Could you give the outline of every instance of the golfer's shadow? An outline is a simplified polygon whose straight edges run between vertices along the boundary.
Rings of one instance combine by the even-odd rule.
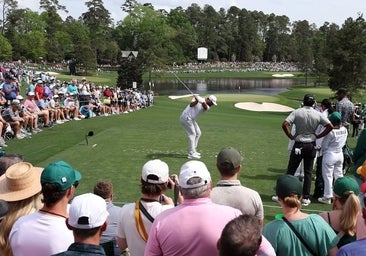
[[[146,155],[146,158],[149,159],[158,159],[166,157],[177,158],[187,158],[187,155],[186,154],[176,153],[166,153],[160,152],[162,153],[153,153]]]

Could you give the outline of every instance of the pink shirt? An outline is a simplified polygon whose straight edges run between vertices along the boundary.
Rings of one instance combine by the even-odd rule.
[[[223,229],[228,222],[233,219],[242,214],[240,211],[231,207],[212,203],[211,199],[207,198],[200,198],[198,199],[185,199],[184,203],[172,209],[167,210],[158,215],[154,222],[150,231],[148,240],[144,256],[151,256],[159,255],[170,256],[199,256],[208,255],[212,256],[219,255],[216,245]]]
[[[37,105],[35,101],[34,100],[26,99],[24,103],[24,105],[31,113],[35,113],[40,112],[40,110]]]

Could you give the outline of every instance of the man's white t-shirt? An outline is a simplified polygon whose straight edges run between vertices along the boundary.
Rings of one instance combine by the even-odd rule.
[[[192,120],[196,120],[196,119],[201,113],[205,111],[204,107],[203,109],[202,103],[197,103],[196,105],[192,107],[189,105],[185,108],[182,114],[182,116],[185,116],[191,118]],[[209,110],[210,107],[207,104],[207,108],[206,110]],[[196,100],[194,99],[191,101],[193,102]]]
[[[118,237],[126,239],[128,247],[130,251],[131,255],[138,256],[143,256],[144,254],[146,244],[137,231],[135,221],[135,214],[134,216],[135,208],[135,203],[131,203],[123,206],[122,208],[120,217],[118,222],[117,233]],[[141,202],[149,214],[154,218],[159,214],[164,211],[174,207],[171,205],[163,205],[158,202]],[[141,211],[141,215],[147,234],[150,231],[152,224],[145,216]]]
[[[9,240],[14,256],[48,256],[68,250],[67,249],[74,241],[73,232],[66,227],[66,219],[60,216],[57,216],[36,212],[20,218],[15,222],[9,236]]]

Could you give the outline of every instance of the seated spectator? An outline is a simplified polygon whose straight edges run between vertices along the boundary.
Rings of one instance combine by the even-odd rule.
[[[0,223],[0,255],[13,255],[9,241],[9,235],[13,225],[20,217],[30,214],[38,210],[42,207],[41,199],[41,189],[40,178],[43,168],[33,167],[30,163],[20,162],[11,166],[7,169],[5,174],[0,177],[0,199],[8,202],[9,207],[9,211]]]
[[[8,168],[12,165],[23,161],[23,157],[21,155],[15,154],[6,154],[0,158],[0,176],[4,174]]]
[[[349,177],[341,177],[335,182],[333,190],[334,194],[333,199],[333,211],[320,213],[320,215],[333,229],[340,239],[337,245],[339,248],[346,244],[365,237],[365,230],[366,228],[360,211],[361,207],[358,195],[361,192],[357,183],[353,178]]]
[[[121,256],[121,251],[117,244],[116,238],[117,236],[117,226],[118,222],[121,212],[121,207],[115,206],[113,203],[114,196],[113,191],[113,187],[112,182],[102,181],[97,183],[94,187],[94,194],[95,194],[101,197],[105,200],[107,206],[107,210],[109,214],[108,219],[108,224],[107,229],[103,232],[100,243],[105,243],[113,241],[114,247],[114,256]]]
[[[76,103],[73,97],[71,96],[66,96],[66,97],[64,101],[64,106],[67,112],[67,117],[71,117],[72,116],[74,120],[82,120],[79,117],[79,111]]]
[[[355,241],[341,247],[338,252],[337,256],[354,256],[363,255],[363,254],[366,250],[366,238],[363,238],[363,239]],[[366,225],[366,194],[362,194],[361,199],[362,197],[362,215],[364,222],[365,227]],[[366,191],[361,191],[364,193],[366,192]]]
[[[6,147],[8,146],[5,141],[3,137],[3,134],[4,130],[9,131],[13,134],[14,133],[12,129],[11,128],[10,122],[9,124],[2,116],[1,114],[0,116],[0,147]]]
[[[59,116],[56,115],[56,110],[50,107],[49,105],[49,101],[48,94],[44,93],[43,92],[43,97],[40,99],[39,99],[37,103],[40,110],[47,110],[49,114],[49,119],[51,123],[55,122],[59,124],[60,124],[59,120]]]
[[[153,222],[157,215],[166,210],[174,207],[172,199],[164,195],[164,193],[168,188],[168,184],[174,185],[169,176],[169,168],[167,164],[159,159],[151,160],[143,165],[141,177],[141,198],[134,203],[123,205],[118,224],[117,235],[117,239],[118,245],[121,250],[125,250],[128,246],[131,255],[143,255],[150,230]],[[136,208],[139,209],[138,215],[135,214]]]
[[[218,242],[219,256],[256,256],[260,245],[262,240],[261,226],[257,217],[249,215],[242,215],[232,220],[226,225],[221,234],[221,236]]]
[[[32,114],[36,114],[39,116],[37,117],[42,117],[44,121],[44,127],[49,128],[47,127],[51,127],[49,119],[49,114],[47,110],[40,110],[35,100],[34,99],[34,92],[29,92],[27,98],[24,103],[24,107]]]
[[[6,100],[11,101],[15,99],[19,92],[19,88],[15,82],[15,77],[12,75],[8,73],[6,73],[5,76],[5,82],[3,85],[2,90],[4,93]]]
[[[24,119],[19,116],[20,104],[19,100],[14,99],[11,103],[11,106],[3,111],[2,116],[7,123],[9,123],[12,128],[17,139],[22,139],[26,137],[26,135],[22,134],[21,129],[23,128],[24,120]]]
[[[106,207],[105,201],[100,197],[91,193],[87,193],[75,197],[72,202],[70,208],[70,214],[66,221],[67,226],[73,233],[74,241],[64,253],[53,254],[59,256],[66,255],[106,255],[103,247],[99,245],[102,234],[107,229],[107,218],[109,214]]]
[[[330,226],[317,214],[307,214],[301,211],[302,185],[297,177],[290,175],[284,175],[277,178],[276,189],[276,193],[278,197],[278,201],[282,208],[283,214],[283,218],[272,221],[264,226],[263,235],[267,238],[274,248],[277,255],[294,255],[298,256],[313,255],[336,255],[338,250],[337,245],[339,240],[337,236]],[[295,234],[295,229],[299,234],[299,236]]]
[[[199,161],[190,161],[182,165],[179,176],[179,181],[180,189],[184,199],[183,203],[174,208],[166,210],[158,215],[153,223],[149,233],[149,237],[145,251],[145,256],[160,255],[182,256],[203,255],[208,255],[212,256],[219,255],[217,248],[217,242],[226,224],[231,220],[241,215],[240,211],[231,207],[212,203],[210,197],[212,186],[211,176],[205,164]]]
[[[63,161],[58,161],[50,164],[44,169],[41,175],[41,180],[43,200],[44,206],[38,211],[18,219],[14,224],[9,236],[10,244],[14,255],[21,256],[47,256],[65,251],[73,241],[73,236],[71,231],[66,227],[65,222],[69,215],[67,210],[68,204],[73,197],[76,188],[81,178],[81,174],[67,163]]]
[[[19,114],[24,120],[24,124],[25,128],[27,127],[26,123],[27,123],[30,130],[30,132],[35,134],[42,131],[42,130],[38,128],[38,115],[34,113],[29,112],[25,106],[24,108],[24,100],[22,96],[20,95],[18,95],[16,99],[20,101],[20,108],[21,110]]]
[[[0,223],[4,217],[9,211],[9,206],[7,202],[3,200],[0,200]]]

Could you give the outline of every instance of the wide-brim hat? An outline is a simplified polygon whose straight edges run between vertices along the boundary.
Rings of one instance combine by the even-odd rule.
[[[0,178],[0,199],[4,200],[8,202],[19,201],[33,196],[41,191],[41,186],[40,179],[43,168],[35,167],[31,164],[26,162],[21,162],[13,165],[8,168],[5,173]]]

